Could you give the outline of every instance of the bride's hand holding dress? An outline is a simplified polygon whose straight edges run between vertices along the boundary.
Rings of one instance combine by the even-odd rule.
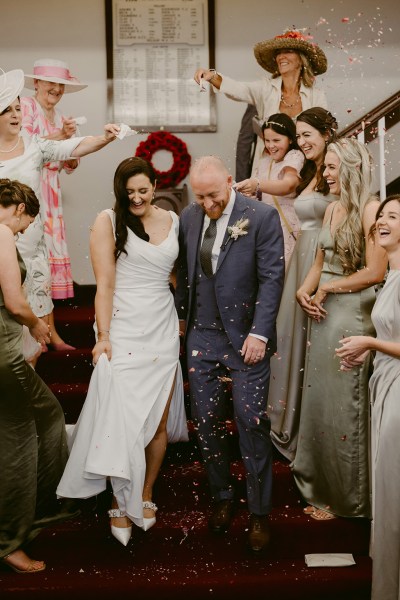
[[[98,339],[98,340],[93,348],[92,352],[93,360],[93,366],[97,366],[96,365],[99,359],[102,354],[106,354],[109,361],[111,360],[112,356],[112,348],[111,344],[109,340]]]

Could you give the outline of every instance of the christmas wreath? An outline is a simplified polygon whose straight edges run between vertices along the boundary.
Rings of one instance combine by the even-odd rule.
[[[189,171],[191,161],[191,157],[184,142],[170,133],[165,131],[159,131],[149,134],[148,138],[140,143],[136,150],[136,156],[144,159],[151,163],[152,158],[155,152],[162,149],[172,152],[173,158],[173,163],[171,167],[168,171],[159,171],[155,169],[157,180],[157,187],[162,189],[174,187],[184,179]]]

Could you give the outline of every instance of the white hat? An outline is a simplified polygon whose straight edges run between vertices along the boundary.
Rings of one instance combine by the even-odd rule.
[[[34,81],[35,79],[57,83],[65,85],[65,93],[70,93],[79,91],[87,87],[87,85],[80,82],[73,76],[71,74],[66,63],[62,61],[46,58],[35,61],[32,75],[25,75],[26,79],[25,87],[29,89],[34,89]]]
[[[24,86],[24,73],[21,69],[17,69],[6,72],[3,71],[0,77],[0,113],[4,111],[20,94]]]

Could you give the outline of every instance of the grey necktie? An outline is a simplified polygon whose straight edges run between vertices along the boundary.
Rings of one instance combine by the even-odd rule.
[[[211,277],[213,275],[212,266],[211,255],[217,232],[217,228],[216,219],[210,219],[209,225],[205,232],[202,244],[200,251],[200,260],[203,271],[207,277]]]

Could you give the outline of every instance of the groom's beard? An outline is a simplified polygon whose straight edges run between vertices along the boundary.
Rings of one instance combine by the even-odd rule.
[[[220,206],[218,206],[213,209],[209,210],[205,210],[206,215],[211,219],[218,219],[222,216],[224,209],[224,207]]]

